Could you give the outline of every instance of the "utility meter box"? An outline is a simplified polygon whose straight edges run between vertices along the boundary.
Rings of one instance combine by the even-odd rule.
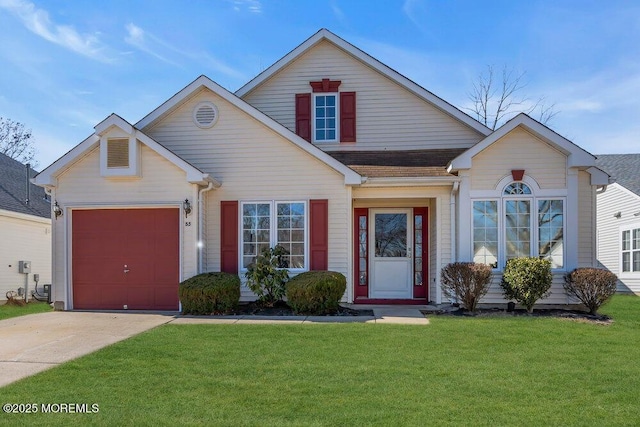
[[[19,273],[26,274],[30,273],[31,271],[31,261],[19,261]]]

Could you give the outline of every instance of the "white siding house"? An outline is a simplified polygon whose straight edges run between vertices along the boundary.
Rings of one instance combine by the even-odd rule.
[[[621,155],[599,155],[597,161],[598,166],[609,173],[616,182],[608,187],[606,191],[598,194],[597,199],[597,233],[598,243],[597,258],[599,265],[615,273],[618,277],[618,291],[640,294],[640,154],[623,154]]]
[[[51,284],[51,265],[52,261],[51,246],[51,203],[43,189],[30,183],[27,178],[35,177],[35,172],[19,162],[0,153],[0,303],[4,303],[8,291],[27,293],[29,299],[33,290],[43,293],[43,284]],[[26,271],[23,266],[25,261],[29,262]]]
[[[347,277],[346,303],[426,304],[443,302],[439,272],[449,262],[474,260],[494,265],[495,283],[484,303],[505,303],[496,286],[506,259],[516,256],[542,256],[554,263],[554,288],[545,303],[569,303],[560,283],[563,274],[576,267],[595,264],[595,190],[608,184],[608,175],[596,168],[594,156],[524,114],[494,131],[327,30],[322,29],[233,94],[202,75],[134,125],[113,114],[96,126],[94,134],[37,176],[36,183],[50,189],[64,216],[54,222],[54,286],[58,309],[91,308],[178,309],[177,282],[199,272],[224,271],[241,275],[262,249],[278,245],[286,247],[290,272],[330,269]],[[526,209],[521,218],[514,238],[512,207]],[[247,289],[243,289],[244,300],[256,297]]]

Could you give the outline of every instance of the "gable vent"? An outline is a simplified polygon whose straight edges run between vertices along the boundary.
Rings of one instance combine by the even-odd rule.
[[[107,142],[107,168],[129,168],[129,138],[116,138],[114,139],[109,139]]]
[[[193,114],[193,118],[194,122],[198,127],[203,128],[209,128],[215,125],[217,121],[218,117],[218,111],[216,106],[210,102],[202,102],[197,105],[194,110]]]

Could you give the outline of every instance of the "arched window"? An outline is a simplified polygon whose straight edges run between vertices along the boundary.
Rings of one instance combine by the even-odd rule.
[[[535,190],[524,182],[516,181],[507,184],[493,199],[473,200],[473,262],[485,263],[496,268],[504,265],[507,260],[520,257],[535,256],[551,260],[552,268],[559,269],[564,267],[564,198],[556,198],[538,197]]]
[[[532,194],[531,189],[525,184],[521,182],[513,182],[505,187],[503,193],[505,195],[521,195],[525,194],[528,195]]]

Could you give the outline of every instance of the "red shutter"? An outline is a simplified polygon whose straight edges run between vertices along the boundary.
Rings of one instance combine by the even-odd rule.
[[[356,92],[340,92],[340,138],[341,142],[356,142]]]
[[[309,204],[310,242],[310,262],[309,264],[310,270],[328,270],[328,200],[324,199],[322,200],[310,200]]]
[[[238,273],[238,201],[222,201],[220,210],[221,224],[221,271],[234,274]]]
[[[311,93],[304,93],[302,94],[296,94],[296,103],[295,107],[296,115],[296,134],[308,141],[311,142]]]

